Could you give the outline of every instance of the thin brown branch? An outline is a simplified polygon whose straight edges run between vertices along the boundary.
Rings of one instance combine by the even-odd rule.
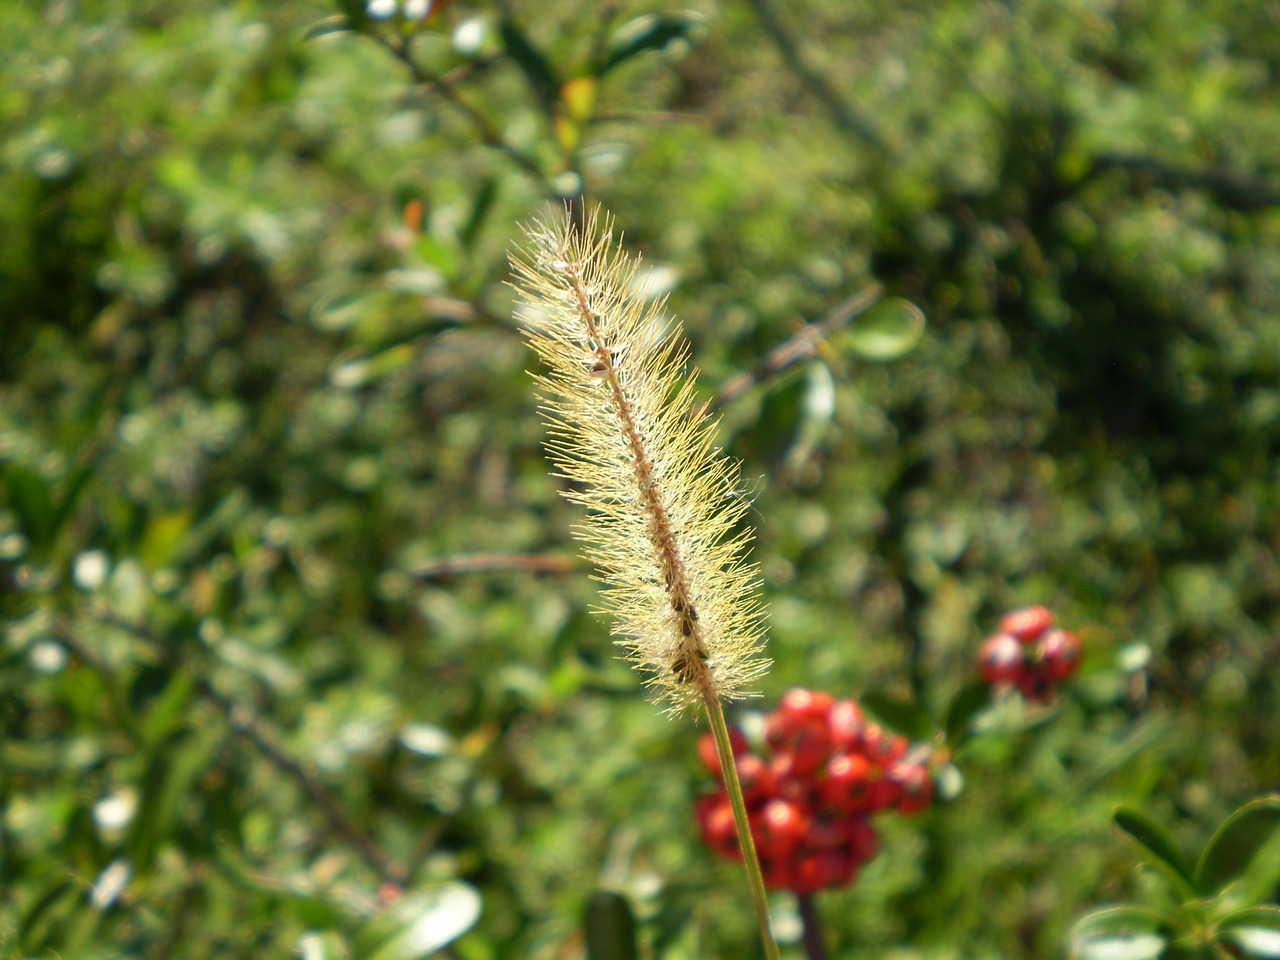
[[[723,406],[738,398],[754,386],[774,378],[792,367],[813,357],[818,351],[823,340],[875,305],[883,296],[883,288],[878,284],[872,284],[857,294],[841,302],[815,324],[804,324],[796,334],[770,352],[761,363],[752,370],[739,373],[722,384],[715,396],[715,405]]]
[[[234,702],[222,694],[206,680],[197,680],[197,691],[222,712],[233,732],[255,748],[283,773],[297,783],[311,802],[318,808],[327,824],[384,882],[402,887],[406,880],[404,872],[377,843],[353,822],[332,793],[294,758],[279,745],[274,735],[268,731],[261,719],[245,706]]]
[[[1113,169],[1123,170],[1137,177],[1144,177],[1157,185],[1174,189],[1192,188],[1208,190],[1226,207],[1242,211],[1260,210],[1280,205],[1280,184],[1270,180],[1221,168],[1188,168],[1165,162],[1155,157],[1139,155],[1103,155],[1096,158],[1087,177],[1091,178]]]
[[[412,55],[410,41],[406,38],[397,40],[392,37],[377,37],[407,69],[414,81],[427,87],[439,95],[453,106],[471,122],[483,142],[505,155],[540,184],[548,194],[554,192],[543,170],[533,158],[507,143],[500,131],[483,112],[461,95],[453,84],[427,70]]]

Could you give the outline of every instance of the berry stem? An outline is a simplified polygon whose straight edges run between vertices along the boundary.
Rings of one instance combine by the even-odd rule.
[[[733,811],[738,838],[759,924],[763,946],[767,960],[780,960],[779,950],[771,928],[767,895],[757,853],[750,829],[745,801],[738,775],[728,728],[721,702],[717,697],[709,696],[703,699],[719,759],[721,770]]]
[[[803,923],[803,936],[802,940],[808,960],[827,960],[827,953],[824,940],[821,921],[817,909],[814,894],[797,894],[798,908]]]

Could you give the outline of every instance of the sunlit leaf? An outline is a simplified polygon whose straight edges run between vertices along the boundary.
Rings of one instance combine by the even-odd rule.
[[[908,301],[896,297],[881,302],[857,319],[856,323],[843,335],[842,342],[863,360],[886,361],[897,359],[912,351],[922,339],[926,323],[924,315],[918,307]]]
[[[346,944],[338,933],[333,930],[321,933],[311,932],[304,935],[300,938],[298,947],[302,960],[348,960],[350,953]]]
[[[481,897],[471,886],[457,882],[452,882],[405,895],[378,914],[359,932],[354,945],[354,957],[358,960],[415,960],[428,956],[456,939],[472,927],[481,913]]]
[[[1202,895],[1212,895],[1247,871],[1256,855],[1280,826],[1280,795],[1271,795],[1247,803],[1229,815],[1218,828],[1204,849],[1196,866],[1194,878],[1196,888]]]
[[[1192,879],[1191,865],[1163,826],[1140,811],[1130,808],[1119,808],[1112,817],[1116,827],[1141,846],[1152,859],[1154,864],[1166,872],[1189,893]]]
[[[1163,918],[1158,914],[1138,907],[1120,906],[1096,911],[1081,919],[1072,930],[1070,936],[1071,956],[1077,960],[1151,960],[1161,955],[1169,940],[1160,932]]]
[[[599,72],[602,76],[614,68],[644,52],[664,49],[672,42],[681,40],[688,41],[701,24],[701,19],[690,13],[678,13],[659,16],[644,16],[636,18],[622,27]]]
[[[1221,938],[1236,943],[1248,956],[1264,958],[1280,958],[1280,906],[1255,906],[1237,912],[1222,920],[1219,926]]]

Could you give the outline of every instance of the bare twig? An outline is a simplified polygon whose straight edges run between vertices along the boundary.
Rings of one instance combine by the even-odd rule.
[[[768,0],[751,0],[752,5],[766,33],[774,43],[788,67],[830,111],[840,127],[852,133],[866,144],[882,152],[888,152],[888,145],[873,124],[854,109],[818,70],[808,63],[795,40],[781,22]]]
[[[541,185],[548,194],[554,192],[544,172],[536,160],[507,143],[498,129],[482,111],[459,94],[454,85],[430,72],[412,56],[410,43],[407,38],[397,41],[391,37],[377,37],[407,69],[414,80],[437,93],[468,118],[485,144],[503,153]]]
[[[233,732],[255,748],[266,757],[283,773],[295,781],[320,812],[332,831],[344,840],[384,882],[402,887],[406,880],[404,872],[377,843],[353,822],[332,793],[294,758],[280,747],[274,735],[267,731],[261,719],[245,706],[234,702],[222,694],[203,678],[197,681],[197,691],[223,713]]]
[[[1195,188],[1210,191],[1224,206],[1241,211],[1259,210],[1280,205],[1280,185],[1273,181],[1221,168],[1194,169],[1171,164],[1154,157],[1135,155],[1103,155],[1096,158],[1087,177],[1095,177],[1109,170],[1118,169],[1134,174],[1148,177],[1159,185],[1172,188]]]
[[[875,305],[883,296],[883,287],[873,284],[842,302],[815,324],[806,324],[792,337],[769,353],[761,363],[752,370],[739,373],[722,384],[715,396],[715,404],[723,406],[738,398],[752,387],[775,377],[795,365],[813,357],[818,350],[823,339]]]

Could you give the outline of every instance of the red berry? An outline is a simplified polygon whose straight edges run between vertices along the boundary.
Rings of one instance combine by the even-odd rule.
[[[819,851],[804,856],[797,864],[788,887],[798,894],[811,894],[827,888],[841,886],[850,882],[856,874],[857,862],[846,853],[834,851]]]
[[[792,757],[790,775],[803,777],[811,775],[819,769],[829,756],[831,749],[831,740],[826,719],[817,720],[800,713],[779,711],[772,714],[766,719],[766,739],[776,754],[788,754]]]
[[[902,785],[891,777],[883,770],[876,770],[868,794],[868,812],[876,813],[896,807],[902,794]]]
[[[828,727],[834,750],[845,751],[860,744],[861,733],[865,722],[862,712],[856,702],[847,699],[835,702],[828,715]]]
[[[875,858],[879,849],[878,837],[874,829],[866,819],[854,819],[849,826],[849,853],[858,864],[866,863]]]
[[[777,787],[777,778],[772,768],[756,755],[749,752],[734,758],[745,802],[750,805],[761,802],[772,796]]]
[[[1014,683],[1022,672],[1024,663],[1024,652],[1021,643],[1013,636],[1007,633],[998,633],[986,638],[979,652],[979,662],[982,679],[988,684],[1003,684]]]
[[[871,767],[869,761],[861,754],[837,754],[827,765],[826,776],[819,784],[819,792],[823,801],[828,807],[845,814],[863,813],[868,809],[871,784]]]
[[[830,693],[812,691],[802,688],[793,688],[785,693],[780,704],[780,712],[805,721],[812,721],[826,724],[830,710],[834,704],[834,699]]]
[[[890,771],[889,778],[900,785],[900,791],[897,803],[897,812],[908,816],[916,815],[929,807],[934,797],[934,781],[923,763],[903,763],[897,765]]]
[[[1080,652],[1080,642],[1074,634],[1064,629],[1053,629],[1046,632],[1037,643],[1036,653],[1048,678],[1055,681],[1064,680],[1074,675],[1079,666]]]
[[[753,834],[760,849],[766,856],[784,858],[793,854],[801,844],[809,828],[809,818],[799,805],[779,798],[768,802],[752,821]]]
[[[898,761],[906,752],[909,745],[906,739],[887,730],[876,723],[866,723],[863,727],[861,737],[862,752],[874,766],[887,767]]]
[[[846,815],[835,817],[819,817],[812,820],[805,838],[805,849],[812,850],[846,849],[850,841],[850,825],[855,821]]]
[[[1053,625],[1055,619],[1053,613],[1044,605],[1035,605],[1011,612],[1001,619],[998,626],[999,632],[1009,634],[1022,643],[1027,644],[1034,642],[1042,633]]]
[[[738,843],[733,811],[727,796],[720,794],[704,797],[698,802],[697,813],[704,842],[717,854],[728,859],[741,860],[741,854]]]
[[[1039,663],[1028,663],[1025,669],[1017,679],[1016,684],[1019,691],[1026,700],[1041,704],[1049,703],[1053,699],[1055,684]]]

